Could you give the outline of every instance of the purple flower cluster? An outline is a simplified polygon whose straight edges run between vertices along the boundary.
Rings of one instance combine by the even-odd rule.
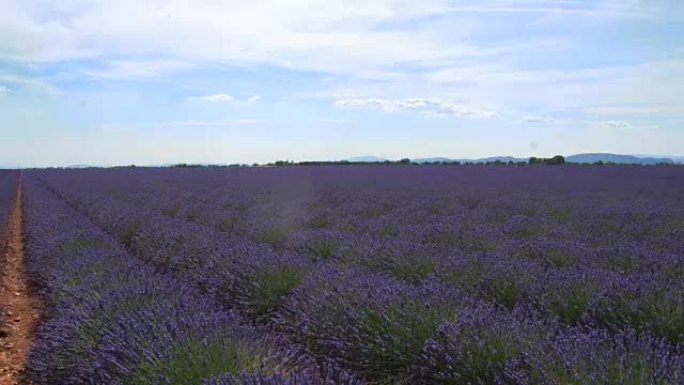
[[[353,370],[374,381],[390,381],[394,383],[403,383],[413,378],[412,369],[426,341],[434,337],[440,324],[456,318],[466,299],[460,292],[433,282],[418,286],[407,285],[393,278],[354,268],[348,269],[333,265],[324,265],[295,291],[284,304],[279,312],[276,322],[305,344],[314,355],[337,359]]]
[[[195,364],[180,365],[178,355],[203,356],[204,367],[227,367],[220,358],[228,351],[250,352],[238,369],[204,376],[207,384],[353,384],[350,372],[373,384],[683,384],[684,378],[684,172],[681,168],[609,167],[516,168],[512,167],[373,167],[369,166],[178,170],[146,169],[46,171],[30,173],[27,189],[37,195],[32,201],[55,200],[71,214],[32,212],[53,233],[32,235],[37,275],[46,283],[57,314],[104,326],[93,343],[89,326],[73,329],[59,349],[77,358],[70,366],[54,361],[70,375],[106,373],[108,383],[119,377],[143,382],[180,372],[195,372]],[[120,357],[136,364],[134,375],[115,365]],[[145,338],[128,340],[139,329],[161,341],[158,345]],[[160,306],[147,306],[155,289],[163,299]],[[137,353],[136,346],[149,346],[160,354]],[[99,242],[79,232],[97,231]],[[127,273],[128,264],[145,267],[135,272]],[[211,316],[199,316],[196,307],[206,308]],[[68,256],[73,260],[66,266],[54,264]],[[133,305],[120,305],[120,295]],[[78,218],[79,224],[63,218]]]

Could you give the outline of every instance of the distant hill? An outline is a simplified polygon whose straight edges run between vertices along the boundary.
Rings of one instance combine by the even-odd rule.
[[[412,159],[412,162],[417,163],[432,163],[447,162],[451,162],[455,161],[454,159],[443,157],[433,157],[431,158],[426,158]]]
[[[676,156],[662,155],[642,154],[630,154],[632,155],[641,158],[668,158],[672,160],[676,163],[679,164],[683,164],[684,162],[684,156]]]
[[[566,156],[565,158],[567,163],[594,163],[598,162],[622,164],[650,165],[684,163],[684,157],[669,157],[641,155],[627,155],[607,153],[585,153]],[[497,161],[506,163],[511,162],[517,163],[520,162],[527,162],[529,158],[524,158],[509,156],[492,156],[481,158],[456,158],[440,157],[420,158],[412,159],[412,162],[420,164],[449,162],[472,163],[492,163]],[[374,159],[364,161],[384,161],[384,159],[371,156],[356,158],[357,159]]]
[[[346,161],[354,163],[355,162],[363,162],[367,163],[378,162],[383,162],[387,160],[387,159],[379,157],[373,156],[357,156],[359,157],[354,157],[346,159]]]
[[[489,157],[477,159],[476,158],[475,163],[483,163],[500,161],[501,162],[527,162],[529,158],[520,158],[509,156],[492,156],[494,157]]]
[[[565,157],[567,163],[593,163],[598,162],[622,164],[637,164],[644,165],[667,164],[673,164],[675,163],[671,158],[641,157],[630,155],[623,155],[607,153],[588,153],[584,154],[578,154]]]
[[[518,158],[510,156],[493,156],[489,157],[473,159],[459,158],[461,159],[443,157],[425,158],[412,159],[412,163],[430,163],[449,162],[472,163],[483,163],[494,162],[498,161],[506,163],[511,162],[527,162],[529,158]]]

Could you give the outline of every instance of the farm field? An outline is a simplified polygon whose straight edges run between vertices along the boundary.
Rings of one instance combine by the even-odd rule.
[[[312,167],[164,169],[143,168],[24,171],[22,178],[23,213],[26,277],[42,301],[42,320],[35,332],[26,367],[26,378],[35,384],[376,385],[557,384],[639,384],[684,385],[684,167],[345,166]],[[0,173],[0,237],[7,238],[6,226],[19,181],[18,173]]]

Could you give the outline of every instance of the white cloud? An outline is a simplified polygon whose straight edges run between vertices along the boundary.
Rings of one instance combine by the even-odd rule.
[[[618,121],[608,121],[602,122],[603,125],[610,128],[631,128],[632,126],[629,122],[623,121]]]
[[[339,109],[344,109],[349,110],[370,108],[371,109],[381,109],[387,112],[392,112],[397,110],[392,102],[375,98],[370,99],[344,99],[335,101],[334,106]]]
[[[189,97],[188,100],[195,101],[218,102],[230,102],[234,100],[234,98],[230,95],[223,93],[219,93],[221,94],[216,94],[204,96]]]
[[[427,95],[446,100],[461,100],[499,110],[525,111],[531,106],[557,109],[583,109],[614,97],[633,101],[670,102],[682,91],[682,76],[645,66],[619,66],[611,68],[591,68],[593,59],[578,57],[579,65],[587,64],[585,69],[554,70],[548,62],[537,58],[550,51],[561,58],[569,45],[587,43],[583,34],[575,34],[574,30],[538,30],[530,27],[525,39],[491,37],[508,35],[524,23],[515,17],[506,17],[492,29],[490,13],[517,12],[529,22],[539,16],[562,14],[568,24],[594,19],[592,15],[635,18],[639,14],[662,17],[677,14],[678,6],[672,2],[645,3],[641,1],[596,0],[484,0],[474,5],[446,0],[407,1],[403,0],[306,0],[241,2],[167,0],[136,1],[75,0],[54,2],[39,0],[4,0],[0,28],[0,56],[27,62],[50,62],[83,59],[105,60],[102,66],[82,71],[92,76],[111,78],[148,78],[209,65],[268,66],[337,75],[354,78],[372,91],[336,95],[335,99],[374,96],[399,99],[416,95]],[[509,60],[512,52],[518,57],[531,57],[539,70],[531,70],[517,59]],[[582,29],[583,33],[602,32]]]
[[[252,104],[257,102],[262,98],[258,95],[253,95],[255,96],[252,96],[247,99],[247,103]]]
[[[389,100],[373,98],[367,99],[343,99],[335,101],[334,106],[339,109],[346,110],[368,109],[379,110],[390,113],[401,111],[416,111],[420,112],[426,116],[435,117],[462,117],[476,119],[493,119],[502,117],[498,112],[478,109],[466,106],[446,103],[435,100],[418,98],[414,98],[399,100]]]
[[[7,93],[9,93],[11,91],[9,87],[2,85],[0,85],[0,94]]]
[[[600,125],[605,128],[626,131],[647,131],[657,129],[660,127],[656,125],[635,125],[630,122],[622,120],[612,120],[600,122]]]
[[[527,116],[523,117],[522,122],[525,123],[537,124],[538,123],[554,123],[558,121],[557,119],[551,117],[545,116],[533,115],[529,115],[531,116]]]
[[[479,46],[457,36],[467,36],[472,26],[451,24],[444,33],[423,27],[431,16],[449,16],[449,0],[427,0],[416,2],[397,0],[334,0],[316,1],[306,0],[242,2],[167,0],[140,1],[134,0],[84,0],[49,2],[38,0],[9,0],[3,2],[3,16],[0,20],[0,55],[23,61],[51,62],[81,59],[167,57],[190,63],[263,64],[302,70],[309,70],[340,74],[379,77],[386,76],[396,64],[430,65],[448,63],[464,58],[499,54],[505,46]],[[113,68],[95,71],[95,75],[116,76],[127,74],[146,76],[154,71],[147,67],[150,63],[121,62],[112,64]],[[400,28],[386,26],[396,24],[412,25]]]

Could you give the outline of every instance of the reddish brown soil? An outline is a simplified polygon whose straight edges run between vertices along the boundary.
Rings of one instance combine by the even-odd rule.
[[[24,263],[23,226],[23,214],[21,188],[20,183],[8,227],[8,238],[4,249],[5,255],[0,284],[0,308],[4,309],[5,324],[0,326],[0,385],[30,384],[25,378],[28,353],[33,340],[35,329],[40,317],[40,301],[28,284]]]

